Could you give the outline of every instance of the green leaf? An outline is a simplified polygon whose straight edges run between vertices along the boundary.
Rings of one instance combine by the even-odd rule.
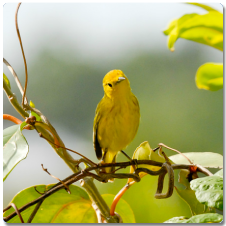
[[[9,80],[7,76],[3,73],[3,78],[7,84],[10,89],[11,89],[10,81]]]
[[[218,209],[223,210],[223,182],[222,171],[215,175],[202,178],[198,178],[191,181],[190,185],[192,190],[196,191],[195,192],[195,194],[199,202],[204,204],[210,207],[214,207]]]
[[[34,112],[32,111],[30,111],[29,118],[31,116],[35,116],[36,117],[36,121],[42,121],[40,116]]]
[[[36,121],[42,121],[40,116],[33,111],[31,109],[29,116],[30,117],[31,116],[35,116],[36,117]],[[35,104],[30,100],[30,101],[29,105],[33,108],[35,108]]]
[[[183,216],[179,217],[175,217],[171,219],[164,222],[165,223],[218,223],[222,221],[223,219],[223,215],[215,213],[205,213],[207,214],[203,214],[192,216],[192,217],[188,219],[188,218]]]
[[[24,122],[20,125],[15,125],[8,128],[3,131],[3,181],[4,181],[13,169],[21,160],[25,159],[28,153],[28,145],[26,140],[21,131],[25,125],[28,125]]]
[[[92,203],[88,195],[84,190],[79,187],[74,185],[69,186],[71,193],[72,194],[68,194],[63,188],[45,199],[34,218],[32,223],[97,223],[97,219],[96,214],[92,206]],[[15,203],[18,208],[39,197],[41,195],[35,191],[34,186],[32,186],[23,190],[16,195],[11,202]],[[31,214],[35,207],[35,205],[22,212],[22,217],[26,223]],[[54,185],[39,185],[35,188],[40,192],[44,192],[46,188],[49,189]],[[18,216],[16,216],[7,223],[20,223]],[[12,208],[4,213],[4,216],[7,216],[11,213],[15,211]]]
[[[217,153],[209,152],[190,152],[186,153],[182,153],[191,160],[194,164],[198,164],[201,165],[206,168],[223,168],[223,156]],[[175,164],[190,164],[186,158],[184,158],[181,154],[177,154],[169,157]]]
[[[223,178],[223,170],[224,169],[220,170],[216,173],[213,175],[218,176]]]
[[[189,4],[197,6],[202,8],[208,11],[217,11],[217,10],[211,7],[204,4],[196,3],[189,3],[191,2],[185,4]]]
[[[174,51],[174,44],[179,37],[179,32],[180,32],[179,28],[183,25],[183,23],[192,18],[197,16],[199,14],[194,13],[192,14],[187,14],[183,15],[180,19],[174,20],[169,24],[168,29],[162,32],[166,35],[169,35],[168,42],[168,48],[172,51]]]
[[[222,51],[223,51],[223,14],[217,11],[209,11],[208,13],[203,15],[193,14],[187,14],[176,20],[172,21],[168,27],[164,32],[164,34],[169,35],[168,42],[168,47],[172,52],[174,49],[174,45],[178,38],[182,38],[186,39],[207,45],[211,46]]]
[[[136,223],[135,218],[133,211],[130,206],[126,201],[121,198],[118,203],[115,211],[122,217],[123,223]],[[111,194],[106,194],[102,195],[103,198],[109,207],[110,208],[112,203],[115,196]]]
[[[187,177],[190,172],[187,170],[180,170],[179,175],[179,183],[183,184],[185,187],[186,188],[182,189],[175,187],[175,189],[180,197],[189,205],[192,215],[202,214],[204,213],[211,212],[215,212],[215,210],[210,209],[212,208],[207,208],[207,206],[203,204],[200,203],[197,199],[194,191],[192,190],[191,190],[189,181],[188,181]]]
[[[204,89],[214,91],[216,91],[223,88],[223,64],[210,63],[206,63],[206,64],[201,65],[197,71],[196,76],[196,84],[199,89]]]

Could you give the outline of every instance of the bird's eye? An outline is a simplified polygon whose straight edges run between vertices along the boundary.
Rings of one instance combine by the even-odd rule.
[[[110,87],[112,87],[112,84],[110,83],[106,84]]]

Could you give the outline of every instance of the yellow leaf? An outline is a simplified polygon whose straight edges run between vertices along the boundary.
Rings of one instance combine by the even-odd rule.
[[[30,100],[30,106],[33,108],[35,108],[35,104]]]
[[[141,143],[137,148],[134,153],[132,158],[134,159],[141,160],[152,160],[158,162],[165,162],[165,159],[157,153],[152,150],[148,142],[146,141],[142,143]],[[145,164],[137,166],[140,168],[145,168],[149,169],[153,171],[158,171],[160,168],[161,167],[149,165]],[[141,178],[147,174],[143,172],[142,172],[138,174]],[[131,165],[130,172],[131,173],[135,172],[134,171],[134,169]],[[130,178],[129,177],[128,183],[132,182],[134,180]]]

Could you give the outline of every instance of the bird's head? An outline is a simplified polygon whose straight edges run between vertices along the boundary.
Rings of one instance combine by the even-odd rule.
[[[130,94],[131,90],[129,81],[125,75],[121,70],[112,70],[106,74],[103,80],[103,86],[105,94],[106,95],[110,98],[115,98],[119,97],[120,98],[125,97]]]

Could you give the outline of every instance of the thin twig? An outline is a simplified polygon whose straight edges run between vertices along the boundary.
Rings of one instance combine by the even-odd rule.
[[[126,158],[127,158],[131,161],[132,161],[131,157],[126,154],[122,149],[121,152]],[[137,167],[134,165],[132,165],[132,166],[134,170],[135,171]],[[114,173],[116,171],[115,169]]]
[[[75,151],[65,147],[59,146],[61,145],[56,144],[45,137],[41,134],[40,133],[40,137],[44,138],[44,139],[53,144],[58,148],[59,148],[59,147],[72,152],[76,154],[81,156],[81,157],[85,159],[90,163],[92,163],[90,164],[96,166],[98,165],[83,155]]]
[[[57,180],[61,182],[65,187],[65,188],[70,195],[71,193],[71,192],[68,186],[61,180],[48,172],[47,168],[45,168],[44,169],[43,164],[41,164],[43,170],[52,177]]]
[[[14,69],[13,68],[5,58],[3,58],[3,61],[8,68],[11,73],[13,76],[18,87],[20,91],[22,96],[24,95],[24,91],[21,84],[19,79]],[[28,104],[27,97],[25,97],[25,104]]]
[[[34,186],[35,191],[39,194],[42,195],[46,192],[41,193],[43,192],[39,192],[36,188],[36,186]]]
[[[159,180],[162,181],[162,188],[163,184],[164,175],[167,171],[169,175],[169,186],[167,194],[161,194],[166,197],[172,194],[172,186],[171,186],[173,179],[173,174],[172,170],[179,169],[189,169],[191,165],[178,164],[174,164],[170,166],[169,163],[163,163],[157,162],[150,160],[137,160],[136,163],[134,161],[113,163],[98,164],[97,166],[93,166],[89,167],[84,170],[78,172],[62,180],[67,186],[86,177],[91,177],[99,181],[105,181],[106,179],[115,178],[123,179],[132,178],[135,180],[139,180],[137,176],[138,173],[143,171],[144,172],[153,175],[161,175]],[[136,165],[144,164],[162,167],[159,171],[152,171],[148,169],[144,168],[138,168],[134,174],[106,174],[108,173],[97,175],[89,172],[91,171],[102,168],[116,166],[122,166],[126,167],[134,164],[138,164]],[[20,212],[37,203],[41,200],[43,200],[52,194],[66,187],[60,182],[59,182],[41,196],[35,200],[23,206],[19,209]],[[4,218],[6,222],[13,218],[18,213],[14,212],[8,216]],[[207,175],[208,173],[201,167],[197,166],[197,170]],[[161,183],[158,187],[158,193],[162,192]],[[5,211],[10,207],[7,207],[3,210]]]
[[[197,167],[197,172],[200,172],[207,176],[209,176],[213,175],[210,171],[202,166],[197,164],[198,165],[194,165]],[[174,170],[179,169],[185,169],[190,170],[191,165],[179,164],[172,164],[172,167]]]
[[[206,175],[208,176],[212,176],[213,175],[209,170],[202,166],[197,164],[196,167],[197,165],[197,171],[201,172]]]
[[[163,147],[167,148],[167,149],[171,150],[180,154],[190,162],[190,164],[194,164],[193,163],[189,158],[179,151],[170,147],[169,147],[166,145],[162,143],[159,143],[160,148]]]
[[[21,212],[34,205],[40,201],[41,200],[43,200],[48,197],[52,194],[58,191],[63,188],[64,188],[64,185],[62,183],[58,183],[57,186],[52,187],[50,190],[46,191],[43,195],[32,201],[26,204],[19,209],[20,213]],[[66,184],[69,185],[83,178],[85,176],[80,172],[75,174],[76,176],[68,180]],[[6,222],[13,218],[18,213],[14,212],[12,213],[6,217],[3,218]]]
[[[14,203],[10,203],[8,207],[3,210],[3,213],[7,210],[11,208],[12,206],[14,208],[15,212],[18,216],[21,221],[21,223],[24,223],[24,221],[20,213],[20,212]]]
[[[132,178],[135,180],[139,180],[137,175],[133,174],[108,174],[110,175],[104,174],[102,174],[99,176],[88,172],[90,171],[102,167],[100,168],[106,167],[123,164],[121,163],[109,163],[109,164],[86,168],[87,169],[78,172],[70,176],[63,180],[62,181],[68,186],[71,184],[88,176],[88,177],[92,176],[94,178],[99,181],[103,181],[110,178],[119,178],[123,179]],[[21,212],[28,208],[29,207],[36,204],[37,203],[41,200],[43,200],[52,194],[65,187],[64,186],[61,182],[59,182],[46,192],[38,198],[37,199],[30,202],[20,208],[19,211]],[[16,212],[13,212],[8,216],[4,218],[6,222],[13,218],[16,214]],[[151,163],[155,161],[147,160],[139,160],[138,159],[137,164],[144,164],[144,161],[149,161],[149,163]],[[125,162],[125,165],[132,165],[132,162]],[[162,166],[162,163],[158,163],[161,164]]]
[[[44,200],[45,199],[41,200],[40,200],[35,207],[35,208],[29,218],[27,222],[27,223],[31,223],[36,214]]]
[[[27,65],[25,56],[24,52],[21,38],[19,30],[17,17],[19,8],[21,4],[21,2],[20,2],[17,7],[15,15],[15,21],[16,29],[18,37],[20,44],[23,57],[24,61],[25,71],[25,83],[23,95],[22,100],[22,106],[24,107],[25,105],[24,100],[26,96],[26,92],[27,88],[28,78]]]
[[[158,150],[160,147],[157,147],[153,149],[154,152]]]

